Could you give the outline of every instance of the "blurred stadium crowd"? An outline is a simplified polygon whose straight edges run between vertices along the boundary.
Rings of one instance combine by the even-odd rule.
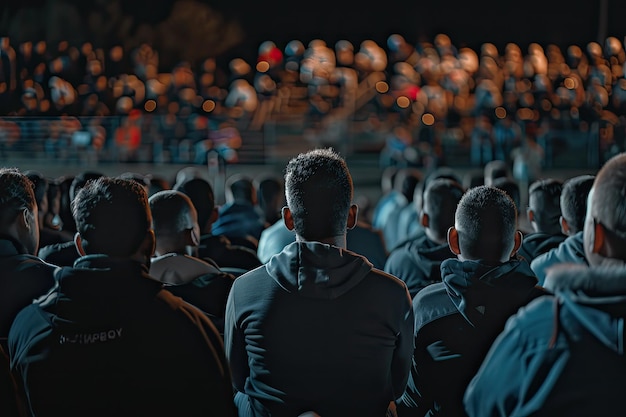
[[[401,34],[390,34],[385,46],[368,39],[357,45],[345,40],[330,45],[320,38],[306,43],[295,39],[281,46],[269,40],[259,45],[256,63],[234,58],[222,69],[213,56],[196,63],[181,61],[172,68],[161,67],[158,52],[147,43],[129,51],[118,45],[105,50],[87,42],[75,46],[66,41],[51,45],[44,41],[13,43],[8,37],[0,38],[0,155],[3,159],[17,151],[49,158],[63,159],[78,155],[88,161],[140,161],[183,163],[205,163],[208,150],[216,150],[226,161],[238,162],[238,151],[246,146],[247,132],[268,133],[267,125],[298,124],[300,140],[312,145],[333,145],[341,142],[347,135],[377,138],[359,146],[381,153],[380,165],[422,165],[446,159],[445,147],[454,146],[466,151],[470,165],[481,166],[493,159],[512,160],[515,149],[539,148],[543,164],[549,164],[558,148],[553,132],[577,132],[591,146],[589,164],[598,164],[624,148],[626,120],[626,55],[622,40],[609,36],[603,44],[571,45],[565,50],[553,44],[521,46],[511,42],[500,48],[492,43],[483,43],[478,51],[467,47],[457,48],[446,34],[439,34],[430,42],[410,43]]]

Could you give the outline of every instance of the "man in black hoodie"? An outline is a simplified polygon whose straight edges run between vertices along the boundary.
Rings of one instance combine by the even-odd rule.
[[[441,281],[440,264],[446,259],[454,257],[447,242],[447,230],[454,225],[455,210],[464,192],[463,187],[457,182],[450,179],[439,178],[429,183],[424,193],[422,211],[419,216],[419,220],[424,228],[424,233],[392,251],[385,265],[384,271],[401,278],[407,285],[412,298],[418,291],[430,284]]]
[[[527,263],[515,256],[522,239],[521,232],[516,230],[516,209],[513,200],[503,191],[494,187],[481,186],[468,189],[459,203],[455,216],[455,225],[448,230],[449,247],[458,257],[443,261],[441,265],[442,282],[433,284],[420,291],[413,300],[415,319],[415,345],[414,362],[408,388],[399,405],[399,416],[464,416],[462,399],[465,388],[480,365],[492,342],[502,330],[507,319],[520,307],[544,293],[536,284],[537,280]]]
[[[147,275],[155,242],[146,190],[135,181],[103,177],[85,184],[73,201],[72,209],[77,228],[75,243],[81,256],[73,266],[56,271],[57,285],[48,294],[22,310],[15,319],[8,338],[11,367],[27,400],[28,414],[34,416],[110,416],[114,415],[187,416],[234,416],[232,386],[220,335],[207,317],[198,309],[162,289],[162,283]]]
[[[288,163],[285,176],[287,206],[282,210],[286,227],[296,233],[296,240],[270,259],[267,264],[238,277],[233,284],[226,306],[225,344],[236,390],[235,400],[241,416],[296,416],[311,410],[324,417],[345,416],[377,417],[384,416],[389,405],[403,394],[408,376],[413,348],[413,315],[407,286],[399,279],[374,268],[366,258],[346,250],[346,229],[355,226],[358,206],[352,204],[353,183],[345,161],[331,149],[317,149],[298,156]]]

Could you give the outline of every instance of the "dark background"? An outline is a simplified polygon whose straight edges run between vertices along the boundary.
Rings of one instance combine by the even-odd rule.
[[[245,36],[236,45],[227,49],[230,55],[252,57],[260,43],[271,39],[281,48],[293,38],[306,42],[319,37],[330,44],[344,38],[357,45],[364,39],[373,39],[383,46],[391,33],[402,34],[411,44],[422,40],[431,41],[437,33],[447,33],[457,47],[466,46],[478,49],[483,42],[491,42],[502,48],[508,42],[515,42],[524,48],[533,41],[543,45],[553,43],[565,48],[571,44],[585,45],[591,41],[603,42],[607,35],[623,39],[626,2],[615,0],[584,1],[545,0],[508,1],[504,0],[424,1],[381,0],[371,6],[372,1],[340,0],[299,1],[275,0],[196,0],[207,5],[226,20],[239,22]],[[126,0],[119,3],[125,13],[134,16],[133,25],[137,27],[144,23],[155,25],[166,19],[171,11],[174,1],[158,0]],[[39,8],[62,0],[2,0],[4,16],[12,16],[21,8]],[[63,0],[76,7],[81,14],[87,14],[91,8],[102,7],[105,2],[97,0]],[[608,12],[602,19],[599,9],[604,3]]]

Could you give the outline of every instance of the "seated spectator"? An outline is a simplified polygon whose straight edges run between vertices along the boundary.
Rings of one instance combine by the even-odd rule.
[[[504,192],[494,187],[480,186],[467,190],[458,205],[455,216],[455,224],[448,232],[448,244],[458,259],[445,259],[441,265],[442,282],[433,284],[418,292],[413,301],[415,320],[415,349],[413,365],[407,390],[399,405],[399,415],[441,415],[460,416],[464,415],[462,399],[465,388],[478,369],[492,342],[502,330],[508,317],[533,299],[544,294],[528,264],[515,256],[521,244],[522,234],[516,228],[516,210],[512,199]]]
[[[162,289],[162,283],[150,277],[147,273],[155,242],[146,190],[133,181],[103,177],[84,185],[72,203],[77,230],[76,245],[81,254],[74,267],[63,268],[57,274],[58,285],[49,293],[21,311],[12,326],[8,341],[12,370],[17,375],[30,415],[44,416],[177,415],[195,416],[206,415],[234,416],[231,381],[219,334],[212,324],[200,310]]]
[[[394,178],[394,184],[395,196],[384,209],[384,211],[379,213],[380,225],[378,229],[382,231],[387,250],[392,250],[399,241],[397,230],[399,214],[403,208],[412,203],[415,189],[423,178],[421,172],[413,168],[402,168]]]
[[[506,327],[493,344],[482,365],[468,387],[464,399],[465,409],[470,417],[523,415],[544,416],[615,416],[623,414],[624,404],[623,388],[626,381],[626,366],[623,349],[623,323],[626,317],[626,269],[624,265],[626,258],[626,201],[623,194],[626,184],[626,154],[621,153],[609,160],[598,172],[589,195],[584,231],[584,248],[589,267],[581,264],[561,267],[548,273],[544,285],[555,294],[540,298],[523,308],[507,322]]]
[[[233,242],[240,245],[248,247],[256,251],[260,235],[265,226],[264,222],[257,204],[257,197],[253,182],[250,178],[239,174],[235,174],[227,179],[225,188],[226,198],[226,204],[218,208],[218,217],[212,225],[212,233],[216,235],[223,235]]]
[[[237,275],[262,265],[254,250],[240,245],[233,245],[229,239],[223,235],[216,235],[211,232],[213,223],[218,217],[218,211],[215,205],[215,199],[212,186],[207,180],[197,177],[192,177],[174,185],[174,190],[183,192],[191,199],[198,214],[198,223],[200,227],[200,242],[198,248],[198,257],[210,262],[223,271],[227,271]]]
[[[54,243],[41,247],[38,252],[38,256],[45,261],[60,266],[72,266],[74,262],[80,255],[73,239],[72,240],[59,243]],[[88,182],[104,176],[103,173],[95,171],[84,171],[73,178],[69,189],[69,197],[70,205],[73,200],[81,188],[85,186]],[[64,223],[68,231],[71,230],[76,231],[74,220]]]
[[[35,256],[39,243],[38,209],[33,189],[33,184],[28,177],[16,169],[8,168],[0,168],[0,200],[2,204],[0,208],[0,267],[3,272],[0,276],[0,346],[7,347],[6,342],[12,322],[19,311],[37,298],[47,293],[55,284],[53,273],[55,266],[43,262]]]
[[[48,181],[41,173],[31,170],[23,173],[32,181],[34,188],[34,193],[38,208],[39,238],[39,247],[43,247],[48,245],[66,242],[73,242],[73,236],[68,233],[55,229],[46,226],[45,218],[48,212],[49,205],[48,198]]]
[[[280,176],[266,175],[264,177],[255,182],[256,193],[258,197],[258,206],[261,212],[266,228],[280,220],[282,220],[281,215],[281,208],[285,205],[284,196],[284,187]]]
[[[524,236],[524,240],[518,254],[523,257],[529,264],[539,255],[548,251],[558,246],[566,237],[561,230],[560,220],[561,215],[560,198],[562,187],[562,181],[552,178],[535,181],[528,189],[529,203],[527,211],[527,219],[533,231]]]
[[[232,275],[221,271],[213,265],[197,257],[197,247],[200,240],[200,230],[197,220],[197,213],[190,199],[184,193],[172,190],[165,190],[156,193],[148,199],[152,215],[152,225],[156,238],[155,254],[151,261],[150,270],[150,275],[164,283],[167,290],[193,304],[207,314],[212,320],[220,332],[223,333],[223,323],[227,297],[234,279]]]
[[[429,182],[424,194],[422,211],[419,220],[424,228],[424,234],[408,242],[391,252],[383,270],[405,281],[412,298],[424,287],[433,283],[441,281],[441,262],[454,256],[448,245],[447,238],[448,229],[453,226],[456,208],[464,192],[462,187],[459,183],[448,179],[440,178]]]
[[[593,184],[595,177],[591,175],[582,175],[568,179],[564,184],[560,199],[562,214],[560,220],[562,232],[568,237],[556,247],[536,257],[531,263],[531,268],[537,276],[540,285],[543,285],[546,275],[547,269],[554,265],[562,263],[578,263],[586,265],[588,264],[585,256],[583,244],[583,231],[586,212],[588,195]]]
[[[235,400],[241,416],[283,415],[296,416],[310,411],[322,416],[383,416],[391,403],[402,394],[406,385],[411,359],[413,318],[408,291],[401,280],[377,270],[364,258],[346,250],[346,230],[356,224],[357,206],[352,204],[353,192],[352,180],[345,161],[330,149],[318,149],[299,155],[288,163],[285,176],[287,206],[283,211],[285,226],[296,233],[296,240],[262,267],[238,277],[234,282],[227,305],[225,343],[236,391]]]

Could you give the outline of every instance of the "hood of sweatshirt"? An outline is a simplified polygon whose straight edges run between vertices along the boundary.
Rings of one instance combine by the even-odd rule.
[[[545,287],[553,292],[559,297],[569,314],[560,318],[572,320],[574,325],[581,327],[592,335],[601,343],[610,349],[620,354],[624,354],[624,319],[626,315],[626,263],[620,260],[610,259],[605,259],[601,266],[587,267],[583,265],[566,265],[550,270],[546,278]]]
[[[201,259],[185,255],[181,255],[174,253],[170,253],[164,255],[152,258],[150,268],[150,275],[162,282],[168,284],[177,285],[186,284],[201,276],[212,274],[222,274],[219,270],[207,262]]]
[[[476,261],[461,261],[455,258],[451,258],[443,261],[441,265],[442,278],[448,295],[458,311],[463,315],[468,322],[474,325],[488,315],[494,310],[502,313],[495,314],[496,317],[502,314],[510,308],[519,306],[536,291],[537,279],[527,262],[520,259],[513,259],[496,266],[488,266]]]
[[[270,275],[281,287],[290,292],[296,292],[305,297],[325,299],[335,299],[347,293],[361,282],[373,269],[372,264],[365,258],[353,252],[331,245],[315,242],[301,242],[297,241],[288,245],[281,253],[272,257],[265,266]]]

